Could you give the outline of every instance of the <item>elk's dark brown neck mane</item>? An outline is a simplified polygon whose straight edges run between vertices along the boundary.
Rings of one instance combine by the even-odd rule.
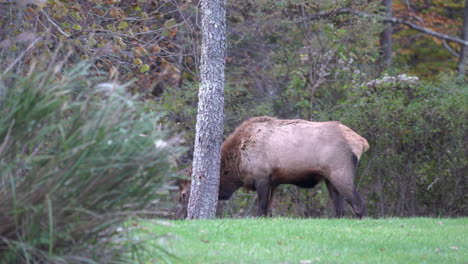
[[[221,160],[220,177],[219,200],[228,200],[236,190],[243,186],[242,173],[242,153],[247,147],[252,137],[250,129],[252,124],[266,122],[273,122],[274,118],[262,116],[262,117],[251,118],[240,126],[225,140],[221,147]]]

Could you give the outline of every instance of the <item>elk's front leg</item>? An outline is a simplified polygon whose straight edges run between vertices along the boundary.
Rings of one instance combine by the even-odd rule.
[[[326,180],[326,184],[329,192],[330,197],[333,202],[335,213],[335,217],[340,218],[344,216],[344,198],[338,191],[331,183],[330,181]]]
[[[255,181],[255,186],[258,198],[258,205],[257,216],[265,216],[267,215],[271,197],[272,193],[272,189],[270,183],[267,181]]]

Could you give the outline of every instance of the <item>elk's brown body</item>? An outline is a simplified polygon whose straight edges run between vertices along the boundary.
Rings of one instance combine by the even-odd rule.
[[[365,215],[365,206],[353,183],[358,162],[361,156],[369,147],[367,140],[360,136],[349,128],[337,121],[323,122],[314,122],[296,119],[292,120],[284,120],[268,117],[254,117],[241,124],[222,144],[219,195],[219,200],[228,200],[233,193],[241,187],[257,192],[259,202],[257,215],[267,215],[274,191],[280,184],[292,184],[305,188],[312,188],[323,179],[326,183],[331,197],[334,203],[336,217],[343,217],[343,201],[347,200],[358,217]],[[179,209],[177,213],[179,217],[185,215],[190,187],[190,181],[181,181],[180,187],[181,193]]]

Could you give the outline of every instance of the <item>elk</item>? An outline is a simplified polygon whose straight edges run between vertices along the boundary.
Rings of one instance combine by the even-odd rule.
[[[311,188],[323,180],[326,184],[330,197],[333,202],[336,217],[342,217],[344,213],[344,199],[351,206],[356,216],[360,218],[366,214],[364,202],[356,190],[354,182],[358,162],[361,156],[369,147],[367,140],[359,135],[348,127],[337,121],[317,122],[297,119],[285,120],[265,116],[252,118],[242,123],[223,143],[221,147],[221,164],[220,173],[219,200],[228,200],[235,191],[242,187],[248,190],[256,191],[258,198],[257,216],[264,216],[268,213],[275,189],[282,184],[291,184],[304,188]],[[185,217],[190,190],[190,180],[179,180],[179,203],[176,217]]]

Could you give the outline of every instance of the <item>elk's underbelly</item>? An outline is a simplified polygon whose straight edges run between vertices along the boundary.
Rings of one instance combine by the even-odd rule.
[[[272,176],[272,182],[275,184],[292,184],[302,188],[312,188],[318,183],[325,178],[327,174],[327,170],[320,168],[311,168],[309,169],[296,170],[294,169],[274,169]]]

